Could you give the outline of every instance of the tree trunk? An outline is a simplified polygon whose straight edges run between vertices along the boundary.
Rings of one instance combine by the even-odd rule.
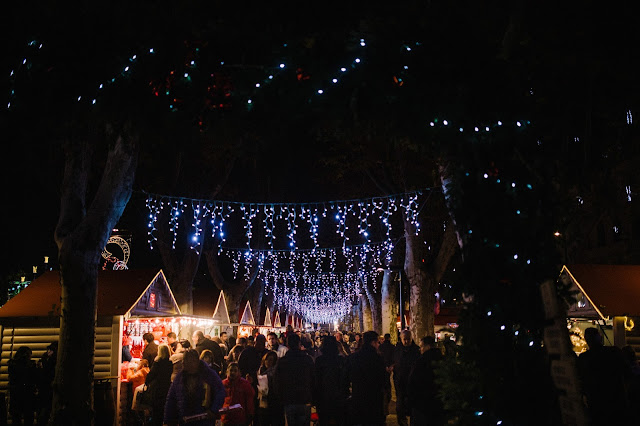
[[[398,273],[385,269],[381,286],[381,324],[382,328],[381,332],[383,335],[387,333],[391,334],[391,340],[393,344],[397,344],[397,319],[399,314],[399,310],[397,294],[398,289],[395,277]]]
[[[70,141],[65,145],[65,167],[62,188],[60,216],[55,231],[55,239],[58,247],[61,277],[61,311],[59,344],[54,383],[53,405],[50,423],[57,425],[93,425],[95,414],[93,408],[93,387],[98,274],[101,252],[130,198],[137,164],[137,141],[134,136],[117,135],[115,143],[109,151],[99,186],[88,210],[86,206],[89,171],[91,167],[92,147],[96,140]]]
[[[53,425],[92,424],[94,415],[93,408],[93,388],[96,314],[98,265],[100,252],[90,254],[79,249],[64,256],[60,253],[61,283],[61,311],[59,345],[54,385],[53,414]]]
[[[429,276],[423,263],[422,250],[421,252],[422,245],[419,236],[416,235],[415,227],[409,220],[404,221],[406,247],[404,269],[407,279],[409,287],[409,316],[410,328],[414,342],[425,335],[433,335],[435,318],[434,313],[436,288],[433,279]],[[403,315],[403,310],[402,308],[399,315]]]
[[[237,324],[241,320],[240,315],[241,303],[244,296],[244,292],[241,292],[239,287],[232,288],[225,290],[225,299],[227,302],[227,308],[229,313],[229,317],[232,324]],[[234,334],[237,330],[234,326]]]
[[[248,297],[250,302],[256,325],[261,325],[261,321],[262,303],[264,295],[264,286],[261,280],[257,280],[257,282],[249,288],[248,293]]]
[[[365,327],[364,322],[364,309],[362,300],[362,297],[360,297],[356,306],[357,322],[357,331],[359,332],[363,332]]]
[[[366,297],[366,293],[360,297],[362,308],[362,319],[363,317],[362,324],[363,328],[362,328],[361,332],[365,332],[373,329],[373,325],[371,307],[369,303],[369,299]]]
[[[381,307],[380,293],[375,293],[369,285],[365,286],[365,296],[367,299],[370,312],[371,316],[371,326],[370,330],[376,331],[377,333],[381,333],[382,328],[382,324],[381,317],[382,316]]]
[[[429,265],[424,264],[422,255],[423,245],[421,239],[416,233],[415,226],[406,219],[404,223],[406,246],[404,270],[409,282],[410,327],[413,339],[417,340],[427,335],[434,336],[436,293],[438,288],[438,284],[456,250],[458,241],[456,237],[454,226],[448,221],[438,253],[434,261]]]

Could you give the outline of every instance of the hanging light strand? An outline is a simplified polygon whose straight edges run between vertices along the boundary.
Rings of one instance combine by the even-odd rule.
[[[208,218],[211,224],[211,235],[219,240],[220,251],[228,236],[223,225],[236,210],[241,212],[241,219],[244,224],[244,237],[247,249],[252,249],[251,242],[255,235],[254,221],[262,220],[265,240],[270,249],[275,249],[276,229],[283,221],[286,228],[286,242],[288,250],[298,250],[298,230],[301,223],[308,229],[308,240],[314,249],[319,249],[318,235],[324,218],[334,218],[336,233],[343,240],[343,248],[354,244],[350,243],[352,237],[349,227],[351,218],[357,222],[357,237],[367,243],[371,240],[371,218],[377,215],[386,234],[387,242],[391,239],[391,217],[400,207],[406,219],[414,225],[417,234],[421,228],[418,219],[419,209],[418,200],[423,193],[439,189],[428,188],[423,190],[388,196],[362,199],[307,203],[249,203],[176,197],[146,193],[146,206],[148,210],[149,242],[151,246],[157,240],[154,233],[158,225],[158,217],[166,205],[170,205],[169,227],[173,234],[173,248],[175,248],[179,229],[179,218],[186,218],[185,209],[191,209],[192,217],[190,225],[194,232],[191,236],[193,249],[198,250],[202,242],[203,230],[203,221]],[[234,235],[234,241],[238,240],[238,235]]]

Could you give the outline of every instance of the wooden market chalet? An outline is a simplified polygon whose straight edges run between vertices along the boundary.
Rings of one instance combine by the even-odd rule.
[[[151,332],[158,338],[180,328],[180,321],[185,322],[163,272],[156,269],[152,270],[98,271],[97,316],[94,363],[94,379],[110,383],[115,401],[114,424],[123,424],[128,397],[121,375],[123,335],[128,332],[133,340],[132,353],[142,349],[142,333]],[[2,338],[2,347],[0,369],[0,393],[8,390],[8,361],[19,347],[25,345],[32,349],[34,359],[40,359],[48,345],[59,338],[61,289],[59,271],[49,271],[36,278],[23,290],[0,308],[0,327]]]
[[[572,336],[575,351],[580,352],[585,349],[584,344],[578,337],[585,328],[595,326],[600,328],[605,338],[605,344],[621,347],[631,345],[637,353],[640,352],[640,265],[575,264],[563,266],[559,279],[576,294],[574,303],[567,310],[567,318],[573,326],[575,336]]]

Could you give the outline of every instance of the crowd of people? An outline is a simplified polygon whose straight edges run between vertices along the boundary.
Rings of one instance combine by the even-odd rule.
[[[127,376],[135,391],[132,410],[143,415],[137,418],[141,424],[176,425],[180,424],[213,425],[218,420],[224,425],[289,426],[317,424],[322,425],[384,425],[390,410],[392,385],[396,393],[395,409],[399,425],[407,425],[410,417],[413,424],[444,424],[443,408],[438,397],[433,366],[443,356],[433,336],[426,336],[416,345],[407,329],[402,332],[396,345],[392,344],[390,335],[379,336],[376,332],[350,333],[321,331],[309,332],[295,331],[290,325],[284,333],[269,332],[266,336],[256,330],[251,336],[235,338],[224,333],[219,337],[206,336],[202,331],[193,332],[191,341],[170,336],[167,344],[155,345],[150,336],[141,361],[133,365]],[[141,392],[151,397],[143,403],[139,403]]]
[[[130,361],[125,376],[131,387],[132,395],[127,424],[140,425],[214,425],[218,421],[225,425],[285,426],[310,425],[313,421],[320,425],[383,425],[389,412],[392,381],[396,392],[396,409],[399,425],[407,425],[407,417],[428,418],[430,424],[441,419],[442,408],[437,397],[432,362],[443,356],[431,337],[425,337],[418,344],[414,343],[408,330],[402,332],[397,346],[391,343],[390,335],[380,336],[375,332],[353,333],[318,331],[312,333],[296,331],[290,325],[284,333],[263,335],[256,330],[251,336],[235,338],[224,333],[219,337],[206,336],[202,331],[195,331],[190,339],[179,339],[171,332],[166,343],[156,344],[151,333],[143,335],[145,345],[141,359],[131,360],[127,345],[123,345],[123,360]],[[50,411],[57,345],[53,344],[37,363],[31,359],[31,350],[26,346],[18,349],[9,364],[10,386],[10,412],[13,424],[32,424],[39,419],[41,424],[46,424]]]
[[[392,344],[390,335],[379,336],[376,332],[354,333],[320,331],[310,332],[295,331],[290,325],[284,333],[269,332],[266,336],[256,330],[251,336],[236,338],[223,333],[218,337],[207,336],[201,331],[194,331],[191,340],[178,338],[171,332],[166,343],[156,344],[151,333],[142,336],[146,343],[141,359],[130,363],[126,376],[131,385],[133,397],[127,424],[154,425],[214,425],[217,421],[228,426],[309,426],[312,422],[321,425],[383,425],[391,410],[392,388],[395,392],[395,411],[399,426],[412,425],[442,425],[446,423],[434,369],[445,353],[432,336],[426,336],[415,343],[408,329],[401,331],[397,345]],[[605,347],[599,330],[591,328],[584,332],[589,349],[578,357],[577,362],[585,404],[593,424],[609,424],[616,415],[620,425],[638,416],[637,409],[640,405],[640,367],[632,348]],[[13,424],[47,424],[52,404],[52,390],[57,353],[57,342],[53,342],[36,363],[28,346],[19,347],[8,363],[9,383],[9,413]],[[123,348],[123,360],[132,361],[126,344]]]

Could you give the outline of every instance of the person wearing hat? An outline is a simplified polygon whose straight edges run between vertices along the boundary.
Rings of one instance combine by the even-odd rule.
[[[57,359],[58,345],[58,341],[54,341],[47,346],[46,351],[39,360],[37,365],[39,374],[37,386],[38,390],[37,413],[37,421],[39,425],[47,424],[51,413],[53,393],[53,383],[55,375],[55,368]]]

